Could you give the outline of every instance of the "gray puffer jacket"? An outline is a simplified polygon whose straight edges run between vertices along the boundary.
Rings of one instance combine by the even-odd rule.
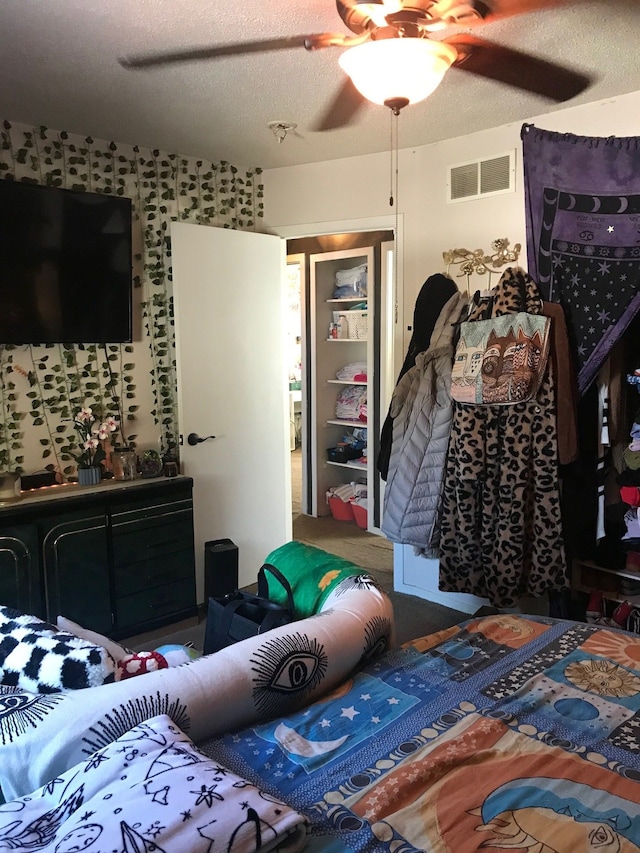
[[[467,294],[456,293],[445,303],[434,328],[428,349],[417,356],[415,365],[401,378],[393,394],[390,409],[393,419],[393,434],[388,476],[384,496],[382,531],[393,542],[412,545],[425,556],[437,556],[432,547],[437,537],[436,525],[439,499],[451,425],[452,405],[450,390],[454,348],[453,344],[454,328],[468,302]]]

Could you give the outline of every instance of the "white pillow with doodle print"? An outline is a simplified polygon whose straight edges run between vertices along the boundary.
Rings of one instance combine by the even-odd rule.
[[[89,848],[103,850],[175,850],[205,853],[211,849],[271,852],[285,842],[287,853],[296,853],[306,846],[308,823],[303,816],[198,751],[188,737],[166,715],[159,715],[134,728],[36,792],[0,806],[0,847],[15,850],[71,851]]]

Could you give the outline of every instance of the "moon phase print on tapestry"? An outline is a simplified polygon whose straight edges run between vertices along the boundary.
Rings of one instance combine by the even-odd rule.
[[[564,309],[575,358],[580,394],[585,393],[612,349],[640,309],[640,137],[615,138],[584,137],[546,131],[524,124],[521,131],[525,185],[528,269],[547,301],[560,302]]]

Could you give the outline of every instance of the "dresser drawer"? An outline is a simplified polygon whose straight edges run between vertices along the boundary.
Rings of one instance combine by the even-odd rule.
[[[137,629],[145,623],[153,622],[173,615],[177,618],[182,618],[187,615],[194,615],[196,610],[195,593],[195,585],[191,582],[187,583],[181,580],[153,589],[146,590],[116,599],[116,620],[117,630],[120,635],[129,628],[135,627]]]
[[[193,583],[194,573],[194,560],[193,549],[166,553],[159,553],[156,557],[139,562],[115,567],[114,574],[114,592],[116,598],[144,591],[170,583],[182,580],[188,583]]]
[[[153,503],[130,502],[125,505],[112,510],[110,514],[111,524],[115,532],[124,529],[134,524],[162,523],[173,515],[184,513],[193,514],[193,502],[189,499],[176,499],[169,501],[161,501]]]
[[[161,559],[174,552],[189,550],[193,551],[193,525],[191,512],[185,513],[170,513],[161,520],[157,520],[133,523],[113,528],[113,559],[115,569],[153,558]]]

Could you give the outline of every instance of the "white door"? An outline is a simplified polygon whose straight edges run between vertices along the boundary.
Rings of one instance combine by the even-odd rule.
[[[239,586],[255,583],[257,572],[269,552],[292,538],[288,387],[285,352],[284,296],[285,292],[285,243],[280,237],[176,222],[171,227],[178,389],[179,425],[182,441],[180,452],[184,473],[193,478],[198,602],[204,602],[204,542],[229,537],[239,548]],[[204,440],[191,445],[187,437],[193,433]]]

